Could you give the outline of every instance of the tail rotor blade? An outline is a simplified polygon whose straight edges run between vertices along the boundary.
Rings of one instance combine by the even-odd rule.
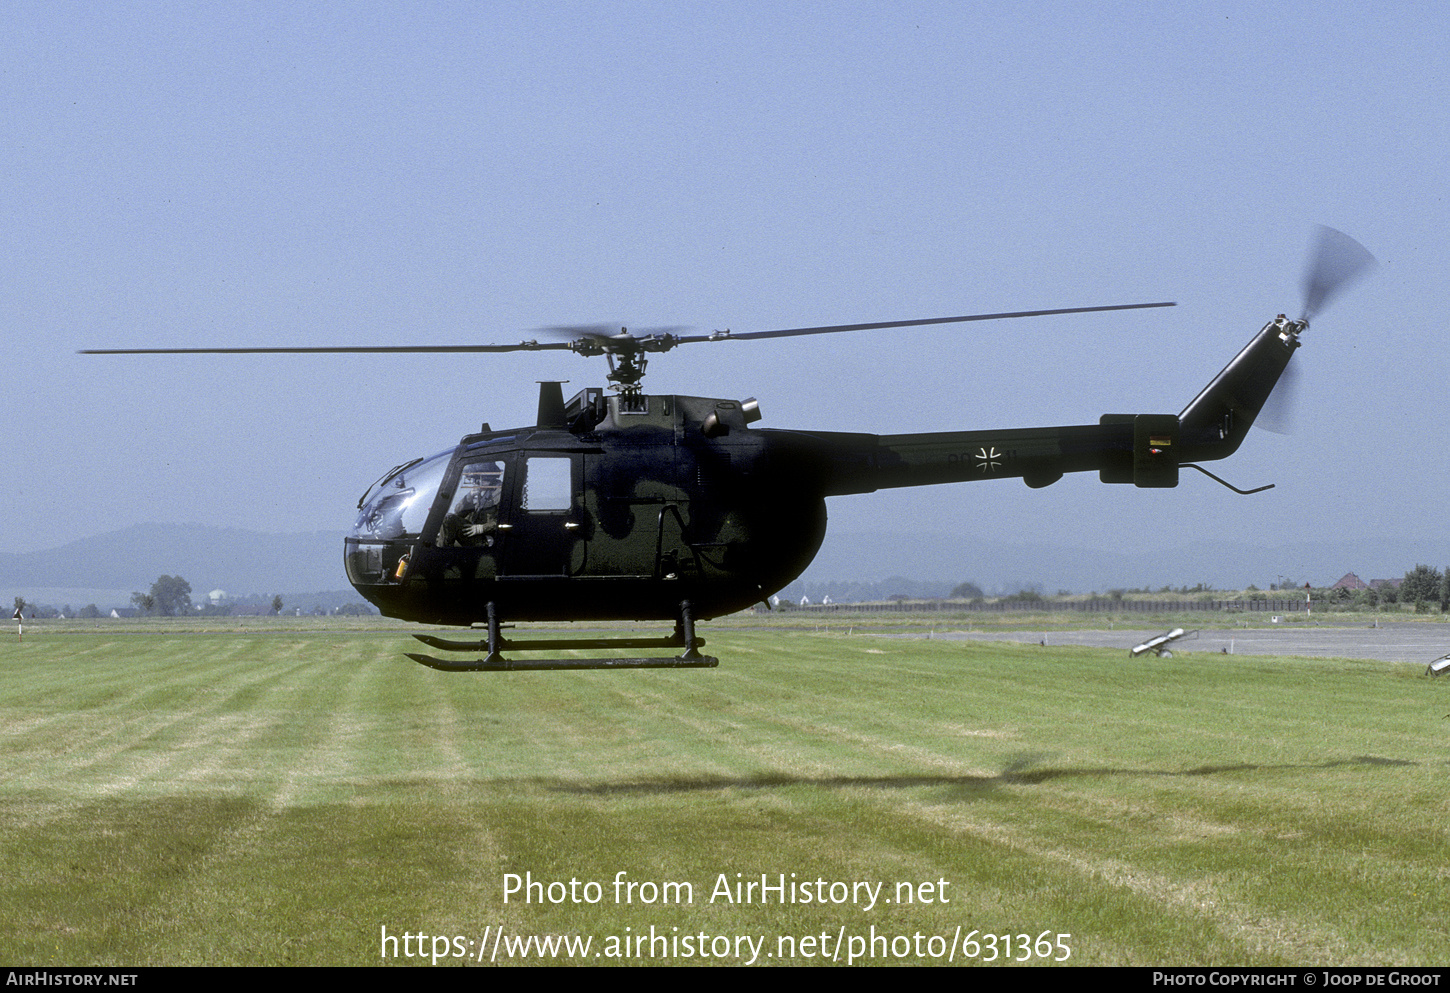
[[[1376,264],[1374,257],[1357,241],[1337,230],[1321,225],[1317,229],[1303,283],[1304,309],[1302,320],[1311,320],[1337,292],[1364,274]]]
[[[1290,435],[1294,433],[1300,383],[1301,360],[1296,356],[1285,369],[1254,422],[1256,426],[1280,435]]]

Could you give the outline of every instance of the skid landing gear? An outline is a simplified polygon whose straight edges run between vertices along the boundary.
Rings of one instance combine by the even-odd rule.
[[[488,604],[488,637],[486,641],[454,641],[427,635],[413,636],[429,647],[445,651],[467,652],[486,651],[485,658],[470,660],[451,660],[415,653],[406,653],[409,658],[423,665],[444,671],[458,672],[665,668],[712,668],[718,665],[718,658],[702,655],[698,649],[706,642],[696,636],[690,603],[684,600],[672,636],[657,638],[575,639],[542,639],[526,640],[506,639],[501,636],[498,616],[493,602]],[[505,659],[502,652],[556,651],[563,649],[645,649],[650,648],[683,648],[679,656],[619,658],[601,658]]]

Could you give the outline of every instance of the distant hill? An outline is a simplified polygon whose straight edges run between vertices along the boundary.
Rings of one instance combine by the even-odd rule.
[[[265,534],[237,529],[188,524],[145,524],[71,542],[56,548],[26,553],[0,553],[0,589],[68,588],[72,589],[145,591],[160,575],[177,575],[187,580],[197,598],[218,587],[236,595],[349,589],[342,563],[343,531],[327,531],[290,534]]]

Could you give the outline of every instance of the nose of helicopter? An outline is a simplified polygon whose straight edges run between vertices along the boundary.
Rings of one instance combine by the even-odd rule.
[[[405,463],[391,470],[366,491],[358,503],[357,514],[350,532],[345,540],[344,563],[349,581],[368,599],[378,605],[378,589],[400,577],[400,565],[413,543],[419,539],[452,455],[451,449],[428,458]]]

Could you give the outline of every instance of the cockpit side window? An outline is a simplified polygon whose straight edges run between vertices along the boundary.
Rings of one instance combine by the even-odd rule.
[[[522,490],[522,510],[529,512],[559,512],[571,509],[573,496],[572,477],[572,460],[567,457],[544,457],[528,457],[524,462],[525,471]]]

